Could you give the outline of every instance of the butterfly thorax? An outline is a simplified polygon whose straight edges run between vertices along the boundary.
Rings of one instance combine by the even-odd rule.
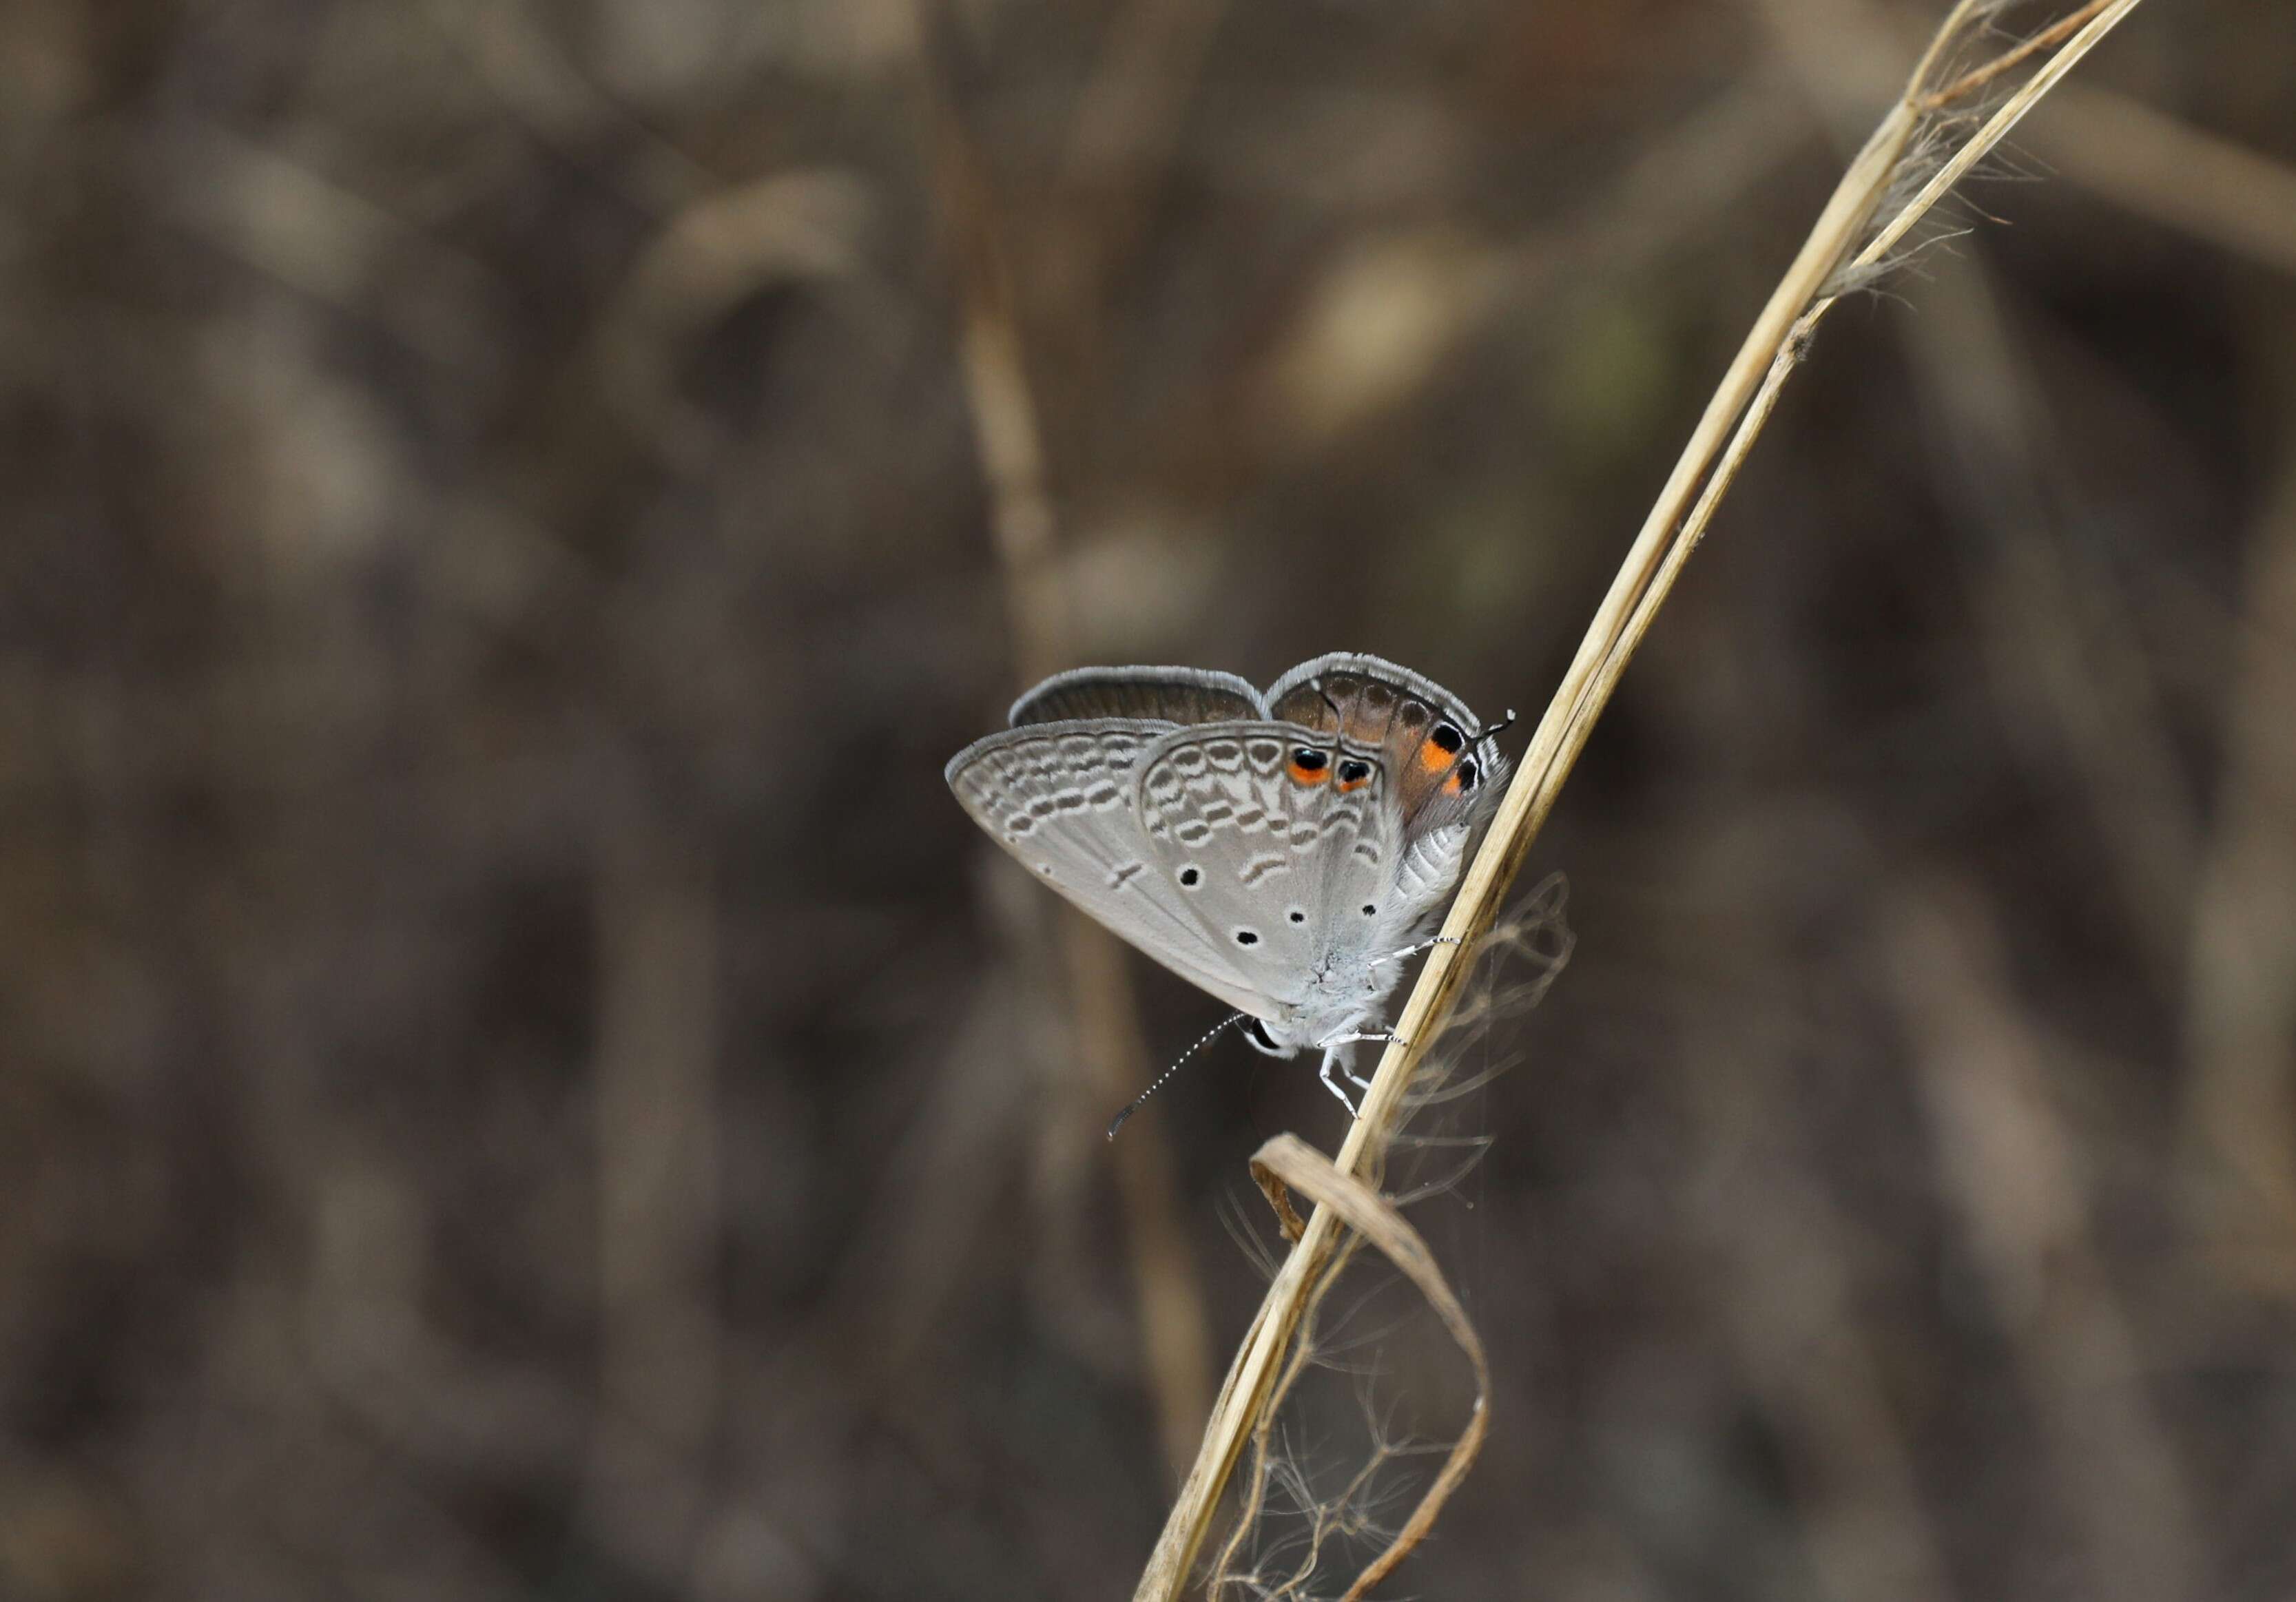
[[[1343,964],[1335,959],[1330,969],[1317,976],[1308,995],[1295,1005],[1277,1005],[1275,1017],[1259,1017],[1257,1028],[1247,1036],[1257,1048],[1270,1055],[1289,1058],[1306,1049],[1319,1049],[1336,1038],[1374,1029],[1383,1021],[1386,1000],[1394,988],[1400,964],[1392,961],[1375,966],[1360,959]]]

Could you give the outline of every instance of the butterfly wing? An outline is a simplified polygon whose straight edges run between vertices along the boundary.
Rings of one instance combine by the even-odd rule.
[[[1013,707],[1008,721],[1013,726],[1067,720],[1153,720],[1181,725],[1266,718],[1267,713],[1259,691],[1245,680],[1230,674],[1176,666],[1172,667],[1085,667],[1053,675],[1027,692]]]
[[[1320,981],[1337,960],[1358,961],[1395,916],[1393,876],[1402,839],[1388,774],[1368,751],[1349,765],[1360,774],[1341,780],[1342,764],[1327,760],[1314,767],[1297,760],[1304,747],[1313,756],[1316,736],[1296,725],[1274,722],[1241,722],[1173,731],[1143,754],[1138,769],[1138,817],[1151,848],[1150,871],[1194,913],[1207,945],[1220,952],[1277,1009],[1251,1009],[1266,1018],[1313,1008]]]
[[[1283,675],[1267,694],[1270,715],[1382,752],[1407,836],[1414,838],[1479,820],[1486,805],[1503,787],[1509,763],[1464,703],[1430,680],[1376,656],[1334,652],[1301,665]]]
[[[1205,926],[1169,874],[1161,871],[1157,846],[1142,829],[1136,771],[1143,756],[1172,726],[1164,722],[1138,720],[1033,723],[986,737],[959,752],[945,771],[953,792],[978,824],[1032,873],[1110,929],[1168,968],[1241,1010],[1265,1017],[1272,1003],[1255,985],[1259,969],[1245,969],[1208,936]]]

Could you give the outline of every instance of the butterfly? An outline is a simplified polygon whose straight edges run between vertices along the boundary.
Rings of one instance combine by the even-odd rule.
[[[1132,945],[1234,1009],[1253,1047],[1277,1057],[1322,1050],[1321,1082],[1355,1112],[1335,1074],[1365,1089],[1347,1054],[1354,1042],[1393,1038],[1378,1026],[1401,967],[1458,880],[1471,836],[1501,788],[1509,764],[1491,738],[1513,718],[1486,730],[1461,701],[1423,676],[1374,656],[1335,652],[1293,667],[1264,693],[1236,674],[1183,667],[1088,667],[1054,674],[1020,697],[1004,730],[972,743],[948,763],[945,776],[967,813],[1030,872]]]

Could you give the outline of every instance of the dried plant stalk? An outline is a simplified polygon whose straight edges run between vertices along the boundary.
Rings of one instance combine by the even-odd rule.
[[[1443,1505],[1470,1467],[1488,1432],[1488,1364],[1480,1339],[1423,1238],[1387,1198],[1291,1133],[1283,1133],[1267,1141],[1250,1161],[1251,1172],[1290,1234],[1300,1224],[1285,1197],[1286,1187],[1301,1192],[1384,1255],[1424,1295],[1467,1358],[1475,1376],[1476,1399],[1467,1428],[1455,1443],[1432,1483],[1387,1549],[1359,1574],[1341,1601],[1357,1602],[1424,1538]]]
[[[1463,1346],[1478,1374],[1477,1410],[1412,1516],[1357,1583],[1356,1596],[1393,1568],[1425,1534],[1482,1445],[1488,1376],[1447,1284],[1429,1287],[1433,1264],[1422,1249],[1400,1256],[1387,1245],[1389,1214],[1399,1224],[1402,1207],[1456,1181],[1456,1173],[1400,1195],[1382,1195],[1354,1179],[1347,1182],[1380,1202],[1377,1229],[1367,1234],[1348,1206],[1341,1207],[1348,1227],[1306,1298],[1281,1374],[1264,1403],[1252,1438],[1250,1467],[1243,1472],[1237,1516],[1207,1582],[1216,1594],[1222,1584],[1245,1584],[1266,1602],[1304,1596],[1322,1556],[1323,1509],[1302,1507],[1311,1518],[1307,1549],[1290,1573],[1271,1587],[1260,1573],[1240,1576],[1235,1565],[1260,1522],[1275,1463],[1275,1426],[1289,1397],[1316,1358],[1317,1328],[1325,1299],[1347,1273],[1357,1247],[1368,1240],[1406,1271]],[[1450,1099],[1482,1079],[1452,1080],[1444,1070],[1453,1050],[1468,1047],[1503,1013],[1513,1015],[1536,1006],[1569,957],[1572,941],[1562,913],[1567,887],[1555,874],[1518,903],[1515,912],[1484,936],[1486,962],[1508,953],[1529,958],[1533,976],[1501,983],[1495,971],[1468,992],[1448,1018],[1443,1039],[1445,1059],[1425,1062],[1412,1087],[1412,1108]],[[1251,1174],[1267,1196],[1287,1240],[1297,1242],[1307,1226],[1292,1207],[1284,1165],[1272,1159],[1279,1150],[1313,1151],[1287,1135],[1262,1148],[1251,1164]],[[1333,1504],[1344,1510],[1393,1455],[1382,1440]],[[1440,1138],[1398,1136],[1398,1142],[1447,1144]],[[1337,1175],[1326,1158],[1314,1154],[1313,1165]],[[1300,1186],[1312,1200],[1324,1199],[1316,1186]],[[1479,1151],[1487,1142],[1472,1139],[1464,1143]]]
[[[2063,41],[1878,229],[1872,220],[1904,185],[1916,138],[1956,96],[1996,81],[2015,61],[1946,75],[1945,63],[1973,22],[1998,8],[1977,0],[1960,0],[1939,29],[1898,100],[1858,152],[1726,371],[1589,626],[1453,903],[1442,933],[1456,943],[1436,945],[1421,972],[1335,1164],[1337,1171],[1376,1189],[1423,1051],[1441,1033],[1472,965],[1462,956],[1489,926],[1618,679],[1743,461],[1816,323],[1834,302],[1833,285],[1865,282],[1931,208],[2078,61],[2134,9],[2136,0],[2087,5],[2046,34]],[[1285,1353],[1349,1223],[1334,1207],[1318,1205],[1267,1294],[1228,1371],[1196,1459],[1136,1591],[1136,1602],[1168,1602],[1180,1594],[1244,1442],[1253,1435],[1276,1392]],[[2038,53],[2021,45],[2010,53],[2021,61]]]

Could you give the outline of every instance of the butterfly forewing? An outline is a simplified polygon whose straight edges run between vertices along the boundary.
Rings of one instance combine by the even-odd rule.
[[[1142,755],[1169,730],[1169,724],[1136,720],[1115,723],[1034,724],[987,737],[963,750],[947,768],[950,787],[973,819],[1024,867],[1103,924],[1200,987],[1243,1010],[1262,1013],[1269,1006],[1243,970],[1206,936],[1201,920],[1161,867],[1138,818],[1136,772]]]
[[[1086,667],[1053,675],[1021,697],[1013,707],[1008,721],[1013,726],[1070,720],[1158,720],[1179,725],[1264,718],[1267,714],[1257,688],[1231,674],[1182,667]]]

